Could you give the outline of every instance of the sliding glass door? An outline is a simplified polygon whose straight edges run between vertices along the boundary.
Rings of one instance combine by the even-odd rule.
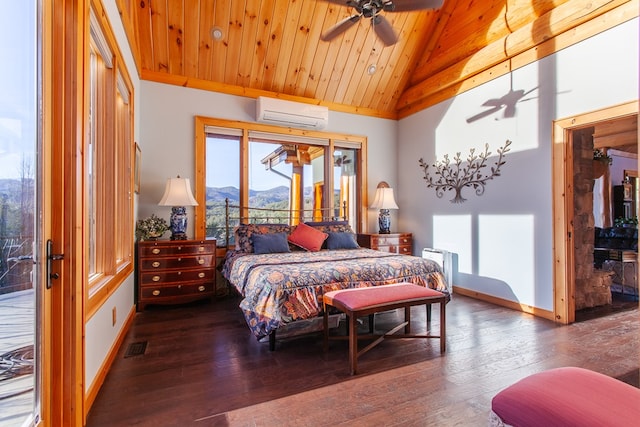
[[[39,59],[38,49],[39,19],[38,1],[5,2],[0,17],[0,38],[5,41],[0,52],[0,63],[9,65],[0,68],[0,192],[0,426],[37,425],[40,421],[40,342],[41,290],[40,277],[34,261],[39,258],[33,249],[39,247],[38,196],[41,187],[39,177],[40,163],[38,158],[40,129],[38,109],[39,89]]]

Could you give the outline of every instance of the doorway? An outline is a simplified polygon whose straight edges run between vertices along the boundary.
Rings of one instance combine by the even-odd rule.
[[[573,136],[580,134],[574,131],[590,127],[598,128],[629,117],[634,117],[637,122],[638,108],[637,102],[631,102],[602,110],[560,120],[554,122],[553,135],[553,186],[554,238],[554,315],[556,322],[566,324],[575,322],[576,296],[576,260],[575,247],[580,241],[576,239],[576,224],[581,224],[580,219],[575,216],[575,191],[585,191],[577,186],[574,180],[575,172],[576,142]],[[635,145],[637,151],[638,139],[636,130],[635,135]]]

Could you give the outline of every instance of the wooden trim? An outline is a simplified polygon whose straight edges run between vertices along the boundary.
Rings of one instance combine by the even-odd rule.
[[[120,267],[120,269],[112,276],[103,279],[104,285],[99,287],[96,293],[87,299],[85,313],[85,322],[91,319],[110,297],[134,271],[134,263],[132,259]]]
[[[639,0],[620,0],[614,1],[600,0],[595,4],[587,4],[580,0],[571,0],[559,6],[528,25],[480,50],[467,60],[460,61],[456,64],[405,90],[398,100],[397,106],[398,118],[403,118],[450,98],[559,51],[563,49],[639,16]]]
[[[55,10],[59,3],[55,1],[41,2],[42,12],[42,29],[39,41],[42,50],[41,87],[41,93],[42,111],[40,124],[42,131],[41,173],[41,177],[53,177],[52,169],[54,106],[54,89],[53,60],[60,51],[61,45],[54,43],[54,21],[56,14]],[[44,291],[44,283],[38,283],[42,297],[40,306],[41,314],[39,323],[41,336],[40,358],[38,362],[41,370],[41,382],[39,387],[41,402],[41,421],[36,426],[52,426],[53,411],[52,406],[53,392],[58,389],[58,384],[54,380],[54,366],[59,366],[59,353],[54,351],[54,343],[53,334],[55,330],[61,330],[63,326],[52,313],[61,311],[58,307],[52,309],[54,302],[51,292]],[[42,237],[37,253],[46,255],[46,240],[52,236],[52,215],[53,187],[42,178],[40,199],[42,207]],[[41,282],[46,281],[46,263],[39,262],[33,267],[38,269]],[[55,197],[60,197],[58,192]]]
[[[554,315],[551,311],[540,309],[529,305],[523,304],[482,293],[453,285],[453,290],[454,294],[462,295],[487,302],[514,310],[534,315],[537,317],[553,320]]]
[[[118,9],[126,36],[127,41],[136,66],[137,70],[141,70],[141,58],[139,46],[138,28],[136,16],[138,8],[134,6],[137,4],[133,1],[116,0],[116,5]],[[129,3],[129,7],[127,11],[126,4]]]
[[[49,401],[43,401],[43,405],[49,405],[46,424],[52,426],[64,425],[78,426],[83,424],[83,371],[84,350],[83,285],[83,231],[82,150],[81,143],[84,139],[86,102],[84,86],[77,82],[84,82],[84,72],[87,63],[89,10],[86,3],[73,0],[54,0],[51,6],[51,37],[45,57],[50,54],[51,62],[44,78],[50,87],[45,87],[45,98],[50,97],[50,109],[44,111],[45,119],[50,121],[50,134],[47,142],[51,149],[51,165],[50,174],[45,176],[46,192],[50,192],[51,231],[49,237],[53,240],[55,253],[64,253],[64,260],[54,262],[54,271],[61,276],[55,280],[51,289],[45,292],[51,301],[51,312],[45,320],[50,322],[52,326],[48,330],[51,346],[51,383],[48,392]]]
[[[141,79],[154,82],[161,83],[228,94],[245,97],[256,98],[260,96],[264,96],[303,103],[326,106],[333,111],[369,116],[388,119],[398,119],[397,114],[395,113],[348,105],[324,101],[263,90],[215,82],[196,78],[177,75],[173,75],[163,72],[157,72],[143,69],[141,73]]]
[[[195,186],[194,195],[196,200],[205,200],[206,196],[206,189],[197,183],[206,182],[206,136],[204,129],[206,123],[202,117],[196,116],[194,121],[195,137],[194,143],[195,167]],[[206,207],[200,202],[194,209],[194,239],[204,240],[206,234],[206,226],[205,222],[206,214]]]
[[[573,150],[572,131],[616,118],[638,114],[638,100],[627,103],[554,121],[552,133],[553,197],[553,222],[554,296],[554,312],[553,320],[559,323],[566,324],[572,323],[575,319],[575,299],[573,235]]]
[[[126,320],[123,325],[111,347],[108,354],[93,381],[89,387],[84,397],[84,418],[85,420],[95,400],[118,353],[119,348],[121,347],[134,320],[136,312],[135,306],[132,306]]]

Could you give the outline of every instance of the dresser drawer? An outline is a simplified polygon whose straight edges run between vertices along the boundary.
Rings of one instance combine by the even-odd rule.
[[[396,253],[406,255],[412,255],[412,234],[410,233],[373,234],[366,234],[362,233],[357,235],[358,244],[362,247],[368,248],[385,252]]]
[[[388,246],[392,245],[396,246],[401,245],[411,245],[411,238],[408,236],[396,236],[375,235],[371,237],[371,246]]]
[[[153,303],[154,299],[169,297],[188,296],[203,294],[212,294],[214,291],[214,284],[212,283],[179,284],[159,286],[143,287],[141,290],[141,297],[147,300],[146,303]]]
[[[178,282],[189,282],[194,281],[213,282],[215,275],[215,269],[211,268],[210,269],[190,270],[169,270],[153,272],[143,272],[140,276],[140,285],[143,287],[150,285],[156,284]]]
[[[215,244],[213,245],[207,243],[199,244],[170,244],[172,245],[153,243],[155,244],[143,245],[139,246],[139,257],[151,257],[174,256],[186,255],[205,254],[213,254],[215,250]]]
[[[184,256],[164,258],[159,257],[155,258],[141,258],[139,267],[143,272],[156,270],[171,269],[198,268],[196,267],[207,268],[215,267],[215,256],[212,254],[209,255],[195,256]]]
[[[402,245],[404,246],[396,245],[385,245],[381,246],[378,246],[374,248],[379,251],[409,255],[412,253],[412,247],[410,246]]]

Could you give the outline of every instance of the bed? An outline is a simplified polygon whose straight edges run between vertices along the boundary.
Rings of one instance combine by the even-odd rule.
[[[268,223],[240,224],[234,229],[235,246],[228,248],[222,270],[223,276],[242,297],[240,308],[252,333],[260,340],[268,338],[272,350],[275,345],[276,330],[279,337],[321,330],[322,300],[323,293],[334,290],[360,287],[379,286],[402,282],[414,283],[451,294],[438,263],[418,257],[377,251],[358,247],[355,235],[346,221],[323,221],[319,222],[302,222],[296,226]]]

